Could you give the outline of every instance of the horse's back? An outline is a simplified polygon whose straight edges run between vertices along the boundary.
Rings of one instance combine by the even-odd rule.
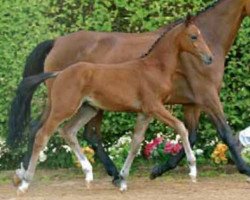
[[[118,63],[134,59],[139,57],[147,52],[147,51],[154,42],[158,36],[158,33],[153,32],[151,33],[144,33],[140,34],[134,33],[122,33],[114,32],[116,33],[102,32],[80,31],[64,36],[58,37],[55,41],[54,45],[52,49],[48,55],[45,61],[45,71],[56,71],[64,69],[69,66],[73,64],[78,62],[85,61],[93,63]]]

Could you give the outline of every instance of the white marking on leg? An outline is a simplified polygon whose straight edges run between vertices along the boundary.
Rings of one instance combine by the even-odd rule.
[[[196,162],[196,158],[191,148],[191,146],[188,137],[188,132],[183,123],[180,123],[178,126],[178,132],[179,132],[182,139],[183,145],[186,155],[187,159],[189,163],[190,172],[189,175],[192,181],[192,182],[196,182],[197,173]]]
[[[27,192],[28,188],[30,183],[26,182],[28,181],[22,180],[21,184],[18,188],[17,194],[18,196]]]
[[[93,108],[88,106],[83,106],[77,113],[75,117],[68,122],[63,129],[60,129],[60,133],[66,141],[71,148],[75,154],[82,167],[82,169],[85,174],[85,179],[87,183],[89,183],[94,180],[93,179],[93,175],[92,166],[85,155],[81,152],[81,148],[77,139],[76,135],[78,130],[87,123],[95,116],[97,112],[98,111]]]
[[[189,167],[190,168],[190,172],[189,175],[192,181],[192,182],[196,182],[197,180],[196,181],[197,174],[197,170],[196,165],[192,166],[191,164]]]
[[[123,192],[127,190],[127,185],[126,180],[122,179],[124,180],[121,180],[120,189],[121,192]]]
[[[23,164],[21,161],[21,168],[17,169],[16,172],[17,177],[21,179],[22,180],[24,176],[25,172],[25,170],[23,166]]]
[[[93,181],[93,175],[92,166],[88,160],[83,154],[79,159],[80,161],[80,163],[84,172],[86,177],[85,178],[86,182],[90,182]],[[81,157],[83,156],[86,158]]]
[[[120,191],[124,191],[127,190],[127,185],[126,178],[128,177],[131,166],[136,155],[140,147],[141,142],[144,140],[144,135],[149,123],[150,123],[151,119],[151,118],[146,116],[142,114],[138,114],[137,121],[133,137],[131,143],[131,147],[128,155],[120,173],[120,175],[123,179],[122,181],[121,179]]]

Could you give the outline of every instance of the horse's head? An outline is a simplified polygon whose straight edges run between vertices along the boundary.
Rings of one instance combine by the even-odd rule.
[[[212,63],[213,59],[213,58],[212,54],[203,37],[199,29],[193,22],[193,16],[192,18],[189,14],[184,25],[184,31],[181,33],[179,37],[182,50],[185,51],[186,51],[194,55],[200,59],[206,64],[208,65]]]

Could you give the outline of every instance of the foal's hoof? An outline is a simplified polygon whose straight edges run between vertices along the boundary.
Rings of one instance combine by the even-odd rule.
[[[197,183],[197,177],[195,176],[190,175],[191,181],[193,183]]]
[[[121,181],[120,186],[120,191],[123,192],[127,191],[127,185],[125,181]]]
[[[15,171],[15,174],[13,176],[13,180],[12,178],[13,184],[13,185],[17,187],[21,182],[24,176],[25,172],[25,170],[23,166],[23,163],[21,163],[21,167]]]
[[[86,172],[86,179],[85,177],[86,185],[87,189],[90,189],[91,185],[91,183],[93,180],[93,173],[92,172],[88,172],[87,174]]]
[[[14,186],[17,187],[21,182],[22,181],[20,177],[15,173],[13,176],[12,181]]]
[[[246,181],[249,183],[250,183],[250,177],[248,177]]]
[[[20,197],[25,195],[27,191],[22,191],[24,190],[17,189],[17,193],[16,191],[17,197]]]
[[[23,195],[28,191],[29,183],[27,183],[27,182],[23,180],[17,190],[17,196],[22,196]]]
[[[89,189],[91,188],[91,181],[86,181],[85,184],[86,184],[86,188]]]

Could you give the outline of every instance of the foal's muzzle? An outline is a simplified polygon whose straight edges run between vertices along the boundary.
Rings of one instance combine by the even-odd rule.
[[[204,55],[202,57],[203,62],[207,65],[208,65],[212,64],[213,61],[213,57],[212,56]]]

